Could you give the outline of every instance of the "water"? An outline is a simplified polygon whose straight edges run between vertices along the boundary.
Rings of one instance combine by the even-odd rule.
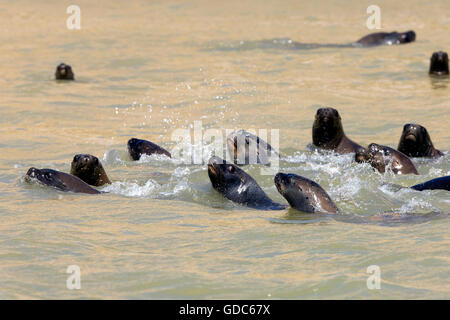
[[[78,1],[82,14],[82,30],[72,31],[65,28],[66,5],[57,1],[4,1],[0,7],[2,65],[0,117],[0,298],[215,298],[309,299],[388,298],[449,298],[449,256],[450,198],[447,191],[416,192],[405,187],[450,173],[449,80],[431,80],[427,75],[429,57],[436,50],[450,50],[449,1],[395,3],[380,1],[383,31],[415,29],[417,42],[396,47],[292,49],[282,41],[274,43],[271,39],[290,39],[295,42],[347,44],[370,32],[365,26],[367,1],[264,1],[251,0],[219,2],[152,2]],[[280,171],[300,174],[321,183],[344,214],[338,217],[300,214],[294,211],[258,211],[232,204],[211,189],[205,165],[184,165],[178,160],[152,156],[133,163],[126,154],[126,141],[133,136],[153,141],[170,150],[176,145],[170,136],[177,128],[191,128],[199,120],[205,129],[280,129]],[[311,127],[316,108],[325,105],[339,109],[347,135],[362,145],[374,142],[396,147],[404,124],[414,120],[427,128],[436,147],[447,154],[439,160],[414,160],[420,176],[379,175],[366,165],[356,165],[350,157],[314,153],[306,147],[311,141]],[[113,184],[100,189],[110,192],[99,196],[62,193],[22,182],[28,167],[47,167],[68,172],[75,153],[90,153],[100,157]],[[245,167],[273,200],[286,203],[273,185],[273,176],[260,175],[260,166]],[[54,69],[60,61],[72,65],[76,82],[54,82]],[[81,290],[66,289],[67,266],[78,265],[81,270]],[[381,267],[381,290],[368,290],[366,268],[371,265]]]

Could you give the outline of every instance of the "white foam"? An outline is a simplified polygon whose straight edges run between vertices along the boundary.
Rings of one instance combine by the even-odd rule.
[[[138,183],[130,182],[122,182],[118,181],[111,184],[102,189],[102,191],[132,197],[142,197],[149,196],[157,194],[156,193],[161,187],[155,180],[150,179],[143,185],[139,185]]]

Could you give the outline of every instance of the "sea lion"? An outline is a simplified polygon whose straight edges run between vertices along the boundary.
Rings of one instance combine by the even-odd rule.
[[[377,169],[380,173],[384,173],[388,170],[390,170],[395,174],[419,174],[415,166],[409,158],[409,157],[401,152],[389,147],[372,143],[366,149],[362,148],[358,150],[355,154],[355,158],[356,162],[368,162],[373,168]]]
[[[74,80],[74,74],[70,65],[67,65],[63,63],[62,63],[57,66],[55,74],[55,78],[58,80]]]
[[[25,181],[30,182],[34,179],[38,180],[41,184],[48,186],[53,187],[61,191],[70,192],[80,193],[95,194],[100,194],[101,192],[93,188],[79,178],[69,174],[50,169],[39,169],[32,167],[28,171],[25,177]]]
[[[244,50],[265,49],[274,50],[272,49],[293,50],[310,50],[322,48],[365,48],[382,45],[393,45],[404,44],[412,42],[416,40],[416,33],[411,30],[409,31],[400,33],[395,31],[393,32],[381,32],[369,34],[356,41],[349,43],[307,43],[295,41],[290,38],[276,38],[252,41],[246,41],[240,40],[234,43],[225,44],[221,42],[217,47],[209,48],[213,50],[228,51],[236,50],[240,51]]]
[[[419,191],[428,190],[433,190],[440,189],[450,191],[450,176],[443,176],[445,177],[441,177],[430,180],[423,183],[412,186],[411,188]]]
[[[430,59],[430,62],[429,75],[441,76],[445,75],[448,76],[449,74],[449,68],[448,55],[447,53],[442,51],[438,51],[433,53]]]
[[[367,35],[356,41],[355,45],[367,47],[381,45],[391,45],[402,44],[412,42],[416,40],[416,35],[414,31],[411,30],[406,32],[400,33],[394,31],[389,33],[383,32],[374,33]]]
[[[208,175],[212,184],[213,188],[222,194],[231,201],[256,209],[265,210],[282,210],[287,208],[287,206],[272,201],[265,193],[252,177],[235,165],[228,163],[224,160],[216,156],[210,158],[208,165]]]
[[[320,185],[313,181],[298,175],[292,174],[277,173],[274,179],[275,184],[279,192],[288,202],[292,208],[305,212],[312,213],[340,213],[337,207],[326,192]]]
[[[97,187],[102,186],[106,184],[112,184],[108,177],[101,163],[98,158],[92,155],[86,154],[78,154],[75,155],[71,164],[71,174],[79,178],[85,182],[90,185],[97,186]]]
[[[332,150],[342,154],[355,152],[362,147],[348,138],[344,132],[339,112],[333,108],[328,107],[324,108],[319,108],[316,113],[315,119],[313,124],[312,131],[313,145],[322,149]]]
[[[426,128],[418,124],[404,124],[403,131],[397,149],[409,157],[426,157],[437,158],[444,155],[442,152],[434,148],[433,144]]]
[[[133,160],[139,160],[142,154],[150,155],[155,154],[162,154],[167,156],[171,159],[171,155],[168,151],[161,147],[149,141],[135,138],[133,138],[128,141],[127,145],[128,151]]]
[[[232,158],[234,163],[238,165],[244,165],[260,163],[266,165],[270,165],[270,157],[279,157],[279,154],[268,143],[257,136],[244,130],[238,130],[238,131],[230,133],[227,138],[227,144],[229,153]]]

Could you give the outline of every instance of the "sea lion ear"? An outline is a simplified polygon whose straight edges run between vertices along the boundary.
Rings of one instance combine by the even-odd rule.
[[[229,167],[227,168],[230,173],[235,173],[235,169],[234,166],[230,165],[231,166],[227,166]]]

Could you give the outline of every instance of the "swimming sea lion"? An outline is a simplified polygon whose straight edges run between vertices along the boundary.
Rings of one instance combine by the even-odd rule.
[[[244,50],[265,49],[274,50],[272,49],[297,50],[308,50],[322,48],[352,48],[371,47],[381,45],[395,45],[409,43],[415,41],[416,37],[415,32],[411,30],[403,33],[393,32],[381,32],[369,34],[355,42],[347,43],[307,43],[295,41],[289,38],[277,38],[252,41],[244,41],[240,40],[235,43],[231,43],[227,45],[220,45],[214,49],[224,51],[237,50],[241,51]]]
[[[404,124],[403,131],[397,149],[401,152],[410,157],[429,157],[436,158],[442,156],[443,154],[442,152],[434,148],[433,144],[429,135],[426,128],[418,124]]]
[[[361,148],[356,152],[355,157],[356,162],[367,162],[381,173],[385,173],[387,169],[388,170],[392,170],[393,174],[419,174],[415,166],[409,158],[409,157],[401,152],[386,146],[371,143],[367,149]]]
[[[56,67],[55,78],[58,80],[74,80],[74,74],[72,70],[71,66],[62,63]]]
[[[437,178],[427,181],[423,183],[412,186],[411,188],[419,191],[440,189],[450,191],[450,176],[446,176],[438,178]]]
[[[161,147],[149,141],[135,138],[131,138],[127,143],[128,151],[133,160],[139,160],[142,154],[150,155],[155,154],[162,154],[167,156],[171,159],[171,155],[168,151]]]
[[[313,181],[298,175],[292,174],[277,173],[274,179],[275,184],[279,192],[288,202],[292,208],[305,212],[314,213],[339,213],[339,210],[324,189],[320,185]]]
[[[443,75],[449,75],[449,68],[448,55],[447,53],[442,51],[438,51],[433,53],[430,59],[430,63],[429,74],[432,75],[442,76]]]
[[[340,115],[336,109],[327,107],[318,109],[315,118],[312,129],[313,145],[322,149],[332,150],[342,154],[355,152],[362,147],[348,138],[345,134],[343,128]]]
[[[416,40],[416,35],[414,31],[410,30],[411,31],[403,32],[404,33],[392,32],[391,33],[383,32],[373,33],[365,36],[357,41],[355,44],[366,47],[381,45],[389,45],[402,44],[412,42]]]
[[[282,210],[287,208],[287,206],[272,201],[265,193],[252,177],[236,166],[227,162],[219,157],[213,156],[215,157],[210,158],[208,165],[208,175],[212,184],[213,188],[222,194],[231,201],[256,209],[267,210]]]
[[[25,177],[25,181],[29,182],[33,179],[37,179],[41,183],[47,186],[53,187],[59,190],[67,192],[71,192],[93,194],[97,194],[101,193],[101,192],[93,188],[79,178],[69,174],[50,169],[37,169],[33,167],[28,170],[28,171]]]
[[[79,178],[85,182],[90,185],[97,186],[101,186],[105,184],[112,184],[108,177],[102,165],[97,157],[87,154],[78,154],[75,155],[71,164],[71,174]]]
[[[229,153],[235,164],[244,165],[260,163],[266,165],[270,165],[270,157],[279,157],[279,154],[268,143],[257,136],[244,130],[238,130],[238,131],[230,133],[227,138],[227,144]]]

